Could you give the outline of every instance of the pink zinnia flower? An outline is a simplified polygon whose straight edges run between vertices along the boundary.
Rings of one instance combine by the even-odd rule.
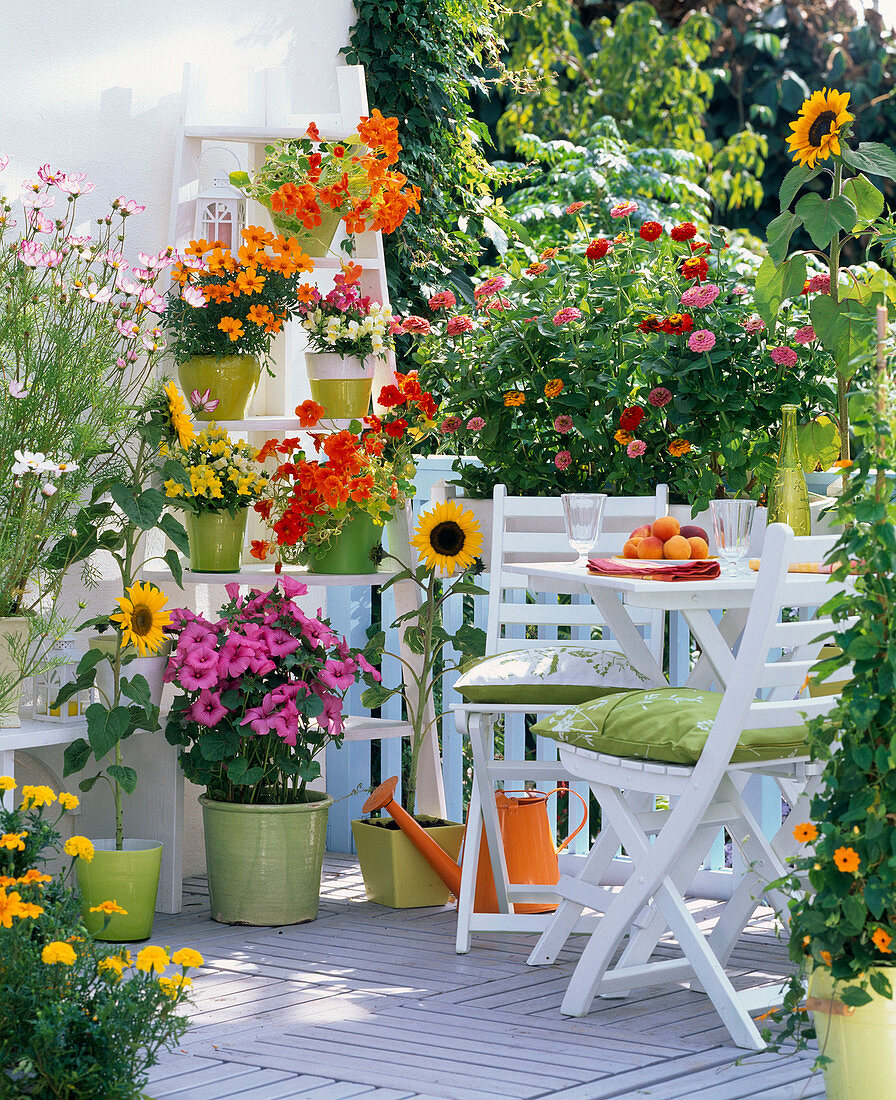
[[[462,421],[460,417],[456,416],[450,416],[445,418],[445,419],[440,426],[440,431],[445,434],[452,434],[458,430],[462,425]]]
[[[741,327],[748,333],[753,334],[763,331],[766,327],[764,322],[758,317],[754,316],[741,323]]]
[[[486,421],[481,417],[472,417],[468,422],[466,426],[468,430],[475,431],[480,431],[485,427]]]
[[[803,345],[813,342],[816,338],[816,334],[812,325],[807,325],[795,331],[792,337],[796,343]]]
[[[452,308],[456,305],[456,296],[450,291],[443,291],[436,294],[429,299],[428,304],[431,311],[436,312],[443,309]]]
[[[641,456],[646,450],[646,443],[642,440],[633,440],[627,445],[626,450],[628,457],[633,458]]]
[[[611,208],[610,215],[613,218],[620,218],[628,216],[635,213],[638,209],[638,204],[633,201],[624,201],[616,204]]]
[[[730,292],[733,297],[745,297],[749,292],[748,287],[742,284],[737,284]]]
[[[557,312],[553,318],[553,323],[558,327],[579,319],[582,315],[581,311],[574,307],[565,307]]]
[[[714,302],[720,293],[720,289],[716,284],[708,283],[702,286],[696,285],[690,288],[683,293],[680,300],[681,304],[699,308],[705,308]]]
[[[673,395],[666,387],[656,387],[648,394],[648,403],[655,407],[661,408],[668,404],[672,399]]]
[[[496,276],[487,280],[474,288],[474,296],[477,300],[490,297],[504,289],[508,286],[508,280],[502,276]]]
[[[586,204],[580,201],[579,202],[575,202],[569,205],[566,209],[566,214],[574,214],[583,208]]]
[[[556,417],[554,421],[554,428],[562,434],[566,434],[573,429],[573,421],[571,416],[563,414]]]
[[[808,291],[811,293],[819,292],[829,294],[831,289],[830,274],[819,274],[811,278],[808,283]]]
[[[703,329],[693,331],[688,340],[688,345],[690,349],[696,352],[703,352],[711,350],[716,345],[716,337],[711,331]]]
[[[447,334],[451,336],[457,336],[471,331],[474,326],[472,318],[465,315],[461,315],[450,319],[447,324]]]
[[[798,361],[798,353],[793,349],[786,346],[777,346],[769,349],[769,353],[772,359],[776,364],[789,367],[795,365]]]
[[[431,330],[429,321],[421,317],[414,315],[410,315],[401,322],[404,332],[414,332],[424,334],[429,334]]]
[[[555,466],[560,470],[566,470],[570,465],[572,461],[572,456],[568,450],[563,450],[555,455],[554,462]]]

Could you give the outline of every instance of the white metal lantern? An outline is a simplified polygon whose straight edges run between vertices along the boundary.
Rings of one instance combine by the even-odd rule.
[[[35,676],[34,691],[34,716],[51,722],[63,722],[70,721],[83,715],[93,699],[93,692],[89,690],[78,692],[56,709],[51,706],[63,686],[76,680],[76,669],[84,652],[75,637],[63,637],[48,652],[48,659],[56,665],[44,673]]]
[[[211,242],[220,242],[223,247],[235,252],[241,244],[240,232],[246,225],[246,203],[243,194],[230,184],[226,175],[219,174],[214,177],[213,185],[203,190],[197,197],[195,229],[196,238]]]

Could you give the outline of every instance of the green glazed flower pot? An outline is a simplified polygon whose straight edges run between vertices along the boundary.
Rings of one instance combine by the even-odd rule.
[[[310,257],[324,257],[330,248],[340,223],[341,214],[323,205],[321,211],[322,224],[308,231],[300,219],[271,210],[270,205],[266,203],[273,226],[282,236],[295,238],[300,246]]]
[[[367,819],[351,821],[353,837],[360,863],[368,901],[395,908],[409,908],[446,905],[450,896],[448,888],[401,829],[373,825]],[[424,819],[418,819],[426,831],[453,860],[458,861],[465,827],[461,824],[426,825]]]
[[[371,557],[371,551],[382,542],[383,527],[375,523],[368,513],[359,510],[357,515],[350,519],[325,551],[319,553],[307,550],[309,572],[347,575],[354,574],[369,574],[377,572],[377,564]]]
[[[89,933],[104,942],[133,942],[148,939],[152,931],[162,852],[162,843],[150,840],[125,839],[122,852],[115,850],[115,840],[94,841],[94,856],[90,863],[79,857],[75,864],[77,881],[82,895],[82,918]],[[90,908],[112,899],[127,911],[127,916],[113,915],[103,932],[104,913],[89,913]]]
[[[178,365],[178,372],[181,386],[189,404],[189,395],[194,389],[203,394],[208,390],[210,399],[218,399],[219,405],[211,411],[194,410],[193,415],[197,421],[241,420],[245,418],[249,404],[257,388],[261,374],[261,363],[257,357],[243,354],[221,355],[196,355]]]
[[[332,798],[321,792],[308,792],[309,802],[292,805],[247,805],[214,801],[202,796],[199,800],[202,807],[211,911],[212,919],[221,923],[266,926],[278,926],[313,921],[318,915],[321,873],[326,839],[327,817]]]
[[[190,568],[191,572],[228,573],[239,571],[247,521],[247,509],[241,509],[234,517],[227,512],[185,513],[185,523],[190,549]]]
[[[305,352],[305,358],[312,399],[324,408],[326,418],[335,420],[344,419],[362,419],[369,411],[375,368],[374,356],[365,357],[341,356],[335,353],[319,353]]]

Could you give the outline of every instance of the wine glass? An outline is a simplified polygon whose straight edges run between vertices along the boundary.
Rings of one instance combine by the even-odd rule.
[[[602,494],[575,493],[562,495],[563,510],[567,536],[572,548],[578,555],[575,565],[587,565],[589,552],[596,541],[600,530],[603,511],[607,496]]]
[[[756,505],[755,500],[739,499],[713,500],[710,505],[714,535],[718,554],[725,566],[725,573],[731,577],[741,572],[741,563],[748,551],[751,531]]]

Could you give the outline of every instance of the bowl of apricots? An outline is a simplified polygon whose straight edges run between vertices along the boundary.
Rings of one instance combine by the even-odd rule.
[[[710,557],[708,535],[704,529],[695,525],[681,525],[677,519],[670,515],[656,519],[652,524],[639,527],[631,533],[623,548],[622,558],[626,560],[637,560],[655,562],[681,562],[691,560],[705,560]]]

